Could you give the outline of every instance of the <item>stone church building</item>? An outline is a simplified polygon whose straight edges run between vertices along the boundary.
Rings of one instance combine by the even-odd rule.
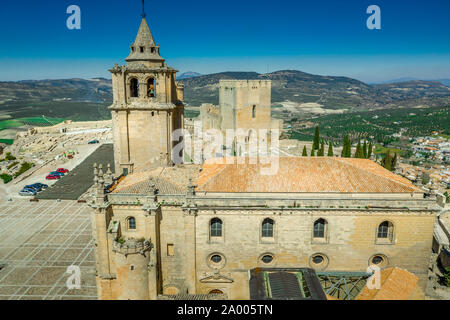
[[[386,170],[370,160],[320,157],[312,158],[279,158],[279,170],[273,175],[261,175],[262,164],[249,162],[228,164],[214,163],[174,165],[171,160],[172,131],[183,126],[183,87],[175,81],[176,70],[166,66],[144,17],[135,41],[131,46],[126,66],[115,66],[112,70],[115,101],[111,107],[114,127],[115,173],[116,182],[108,191],[104,182],[112,180],[110,172],[104,173],[101,166],[95,168],[95,190],[90,205],[93,209],[92,220],[95,243],[98,295],[100,299],[158,299],[164,296],[222,294],[229,299],[250,299],[250,270],[257,268],[309,268],[319,271],[348,272],[365,272],[370,264],[383,268],[398,267],[418,275],[420,287],[425,288],[437,209],[435,200],[424,198],[424,192],[405,179]],[[246,101],[242,106],[252,111],[256,101]],[[268,95],[267,89],[253,89],[262,91],[263,97]],[[270,101],[263,101],[264,108],[270,108]],[[260,82],[266,88],[271,84]],[[232,84],[222,83],[231,88]]]

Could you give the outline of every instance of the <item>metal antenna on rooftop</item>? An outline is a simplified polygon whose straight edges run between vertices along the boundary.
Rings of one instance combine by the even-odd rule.
[[[145,10],[145,0],[142,0],[142,18],[145,18],[146,17]]]

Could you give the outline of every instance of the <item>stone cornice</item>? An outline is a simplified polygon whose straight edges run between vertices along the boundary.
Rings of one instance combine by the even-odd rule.
[[[109,110],[114,111],[140,110],[146,110],[165,111],[169,111],[174,110],[178,107],[176,104],[172,103],[164,103],[151,101],[147,102],[145,101],[139,102],[141,101],[135,101],[137,102],[133,102],[130,104],[114,104],[109,107]]]
[[[110,68],[109,72],[114,74],[131,73],[176,73],[179,71],[170,67],[164,67],[152,68],[141,64],[142,65],[132,66],[123,66],[115,65],[111,70]]]

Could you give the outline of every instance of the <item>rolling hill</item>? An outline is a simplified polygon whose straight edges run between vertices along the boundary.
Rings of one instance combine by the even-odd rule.
[[[261,74],[254,72],[227,72],[205,75],[199,75],[195,73],[189,73],[186,78],[180,80],[185,86],[185,103],[190,106],[199,106],[203,103],[211,103],[218,104],[219,96],[218,84],[220,79],[265,79],[272,80],[272,103],[282,102],[287,100],[298,103],[305,103],[312,102],[317,103],[328,109],[348,109],[354,111],[361,111],[385,108],[425,106],[441,106],[450,104],[450,88],[436,81],[411,81],[371,85],[347,77],[325,76],[315,75],[293,70],[286,70],[265,74]],[[45,115],[49,117],[79,120],[99,120],[111,117],[107,108],[112,100],[112,90],[111,79],[97,78],[88,80],[82,79],[74,79],[7,82],[0,82],[0,118],[5,119],[12,119]]]
[[[399,106],[411,107],[421,105],[437,106],[450,103],[450,88],[438,82],[426,81],[413,81],[375,85],[369,85],[357,80],[346,77],[326,76],[315,75],[293,70],[285,70],[266,74],[260,74],[253,72],[226,72],[207,75],[181,80],[185,87],[185,99],[188,104],[195,106],[204,103],[218,104],[218,85],[220,79],[236,79],[240,80],[251,79],[265,79],[272,80],[272,99],[274,103],[288,100],[293,102],[304,103],[314,102],[320,104],[329,109],[337,109],[366,110]]]

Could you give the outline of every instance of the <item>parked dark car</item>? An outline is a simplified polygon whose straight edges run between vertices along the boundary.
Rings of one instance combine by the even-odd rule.
[[[35,185],[28,185],[23,188],[25,189],[31,189],[36,191],[37,192],[43,191],[41,190],[43,189],[39,186]]]
[[[96,144],[101,143],[97,140],[93,140],[89,142],[87,143],[89,144]]]
[[[41,183],[35,183],[34,186],[40,187],[42,190],[45,189],[49,188],[48,187],[48,185]]]

